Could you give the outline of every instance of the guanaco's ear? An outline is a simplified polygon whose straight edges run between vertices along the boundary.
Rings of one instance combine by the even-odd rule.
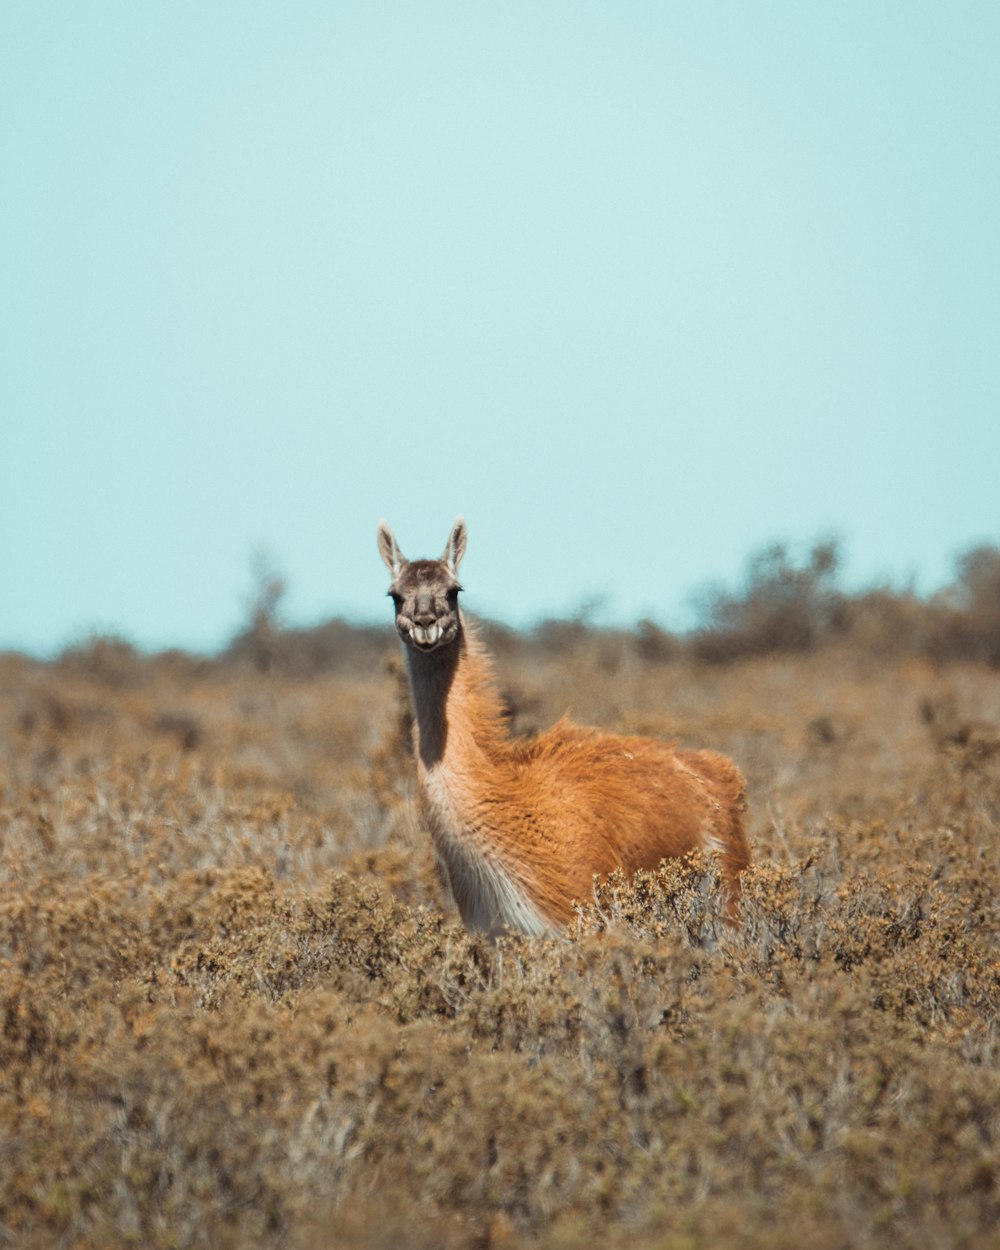
[[[387,522],[383,519],[379,522],[377,533],[378,549],[383,560],[392,575],[393,579],[397,578],[406,561]]]
[[[457,575],[458,566],[464,556],[467,540],[467,528],[463,517],[459,515],[454,522],[445,550],[441,558],[443,563],[447,565],[453,575]]]

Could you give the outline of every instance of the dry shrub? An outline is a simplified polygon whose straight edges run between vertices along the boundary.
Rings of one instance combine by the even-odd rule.
[[[705,624],[692,640],[694,651],[702,659],[718,662],[756,654],[810,651],[837,632],[842,624],[842,596],[835,586],[840,557],[836,542],[829,540],[815,544],[804,564],[797,566],[784,544],[773,544],[752,556],[743,587],[735,593],[717,587],[703,592],[701,609]]]
[[[714,863],[701,857],[597,884],[565,939],[488,941],[464,932],[441,885],[415,811],[398,674],[376,662],[369,671],[314,676],[142,657],[128,682],[109,681],[101,666],[0,659],[0,873],[0,1242],[25,1247],[503,1247],[765,1247],[980,1247],[1000,1244],[1000,912],[1000,754],[985,747],[1000,719],[1000,676],[985,664],[934,666],[837,651],[748,659],[718,668],[630,645],[615,649],[584,631],[551,654],[507,638],[500,677],[541,723],[565,710],[614,728],[639,724],[734,753],[750,776],[755,864],[745,876],[739,927],[727,926]]]
[[[959,658],[987,663],[995,667],[1000,666],[1000,548],[981,546],[967,552],[958,559],[955,583],[939,595],[933,605],[935,612],[935,624],[929,644],[929,652],[939,659]]]
[[[854,648],[873,655],[920,655],[939,662],[972,661],[1000,667],[1000,547],[976,547],[957,557],[953,582],[929,597],[921,597],[911,588],[871,587],[848,593],[838,583],[841,554],[835,539],[816,543],[803,561],[796,561],[784,543],[773,544],[752,555],[741,585],[735,590],[711,586],[699,595],[700,625],[688,641],[697,658],[718,664],[753,655],[808,652],[839,639],[847,639]],[[642,649],[650,630],[640,626],[636,640]]]

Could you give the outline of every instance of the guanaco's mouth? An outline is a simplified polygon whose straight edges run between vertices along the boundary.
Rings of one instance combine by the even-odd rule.
[[[428,626],[412,624],[403,633],[404,641],[423,652],[429,652],[450,641],[454,635],[454,631],[446,622],[443,626],[440,622],[436,622]]]

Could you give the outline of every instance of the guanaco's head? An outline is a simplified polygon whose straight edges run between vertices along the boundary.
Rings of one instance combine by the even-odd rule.
[[[418,651],[429,652],[453,642],[459,633],[460,625],[458,598],[461,587],[457,577],[457,570],[466,548],[467,534],[464,520],[460,515],[454,523],[444,552],[439,560],[420,559],[409,561],[404,557],[388,524],[383,520],[378,525],[378,549],[393,579],[388,594],[394,600],[396,628],[403,642]]]

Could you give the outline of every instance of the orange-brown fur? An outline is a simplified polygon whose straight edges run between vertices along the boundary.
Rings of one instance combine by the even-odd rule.
[[[723,878],[733,898],[738,894],[739,874],[750,860],[742,829],[745,781],[730,759],[711,751],[678,750],[668,743],[641,737],[611,735],[562,720],[542,735],[523,743],[508,740],[488,658],[466,622],[458,666],[443,710],[448,740],[445,751],[455,775],[454,796],[472,838],[495,845],[498,855],[553,926],[565,926],[573,916],[572,902],[590,897],[594,874],[655,868],[663,860],[717,844]],[[420,760],[419,719],[415,729],[417,756]]]
[[[745,808],[743,776],[729,758],[712,751],[684,750],[650,738],[614,735],[562,721],[532,741],[511,741],[487,654],[474,631],[456,610],[454,575],[464,547],[464,523],[452,562],[418,562],[422,590],[437,575],[452,578],[453,610],[439,609],[453,631],[446,644],[428,648],[406,646],[415,715],[415,751],[424,813],[448,868],[459,909],[468,925],[493,930],[508,926],[534,932],[563,928],[573,917],[573,901],[590,897],[594,874],[656,868],[661,860],[697,850],[715,850],[733,910],[739,893],[739,875],[750,861],[741,821]],[[407,593],[406,563],[395,547],[400,572],[394,584]],[[489,893],[500,882],[499,904]],[[412,618],[430,622],[431,612]]]

